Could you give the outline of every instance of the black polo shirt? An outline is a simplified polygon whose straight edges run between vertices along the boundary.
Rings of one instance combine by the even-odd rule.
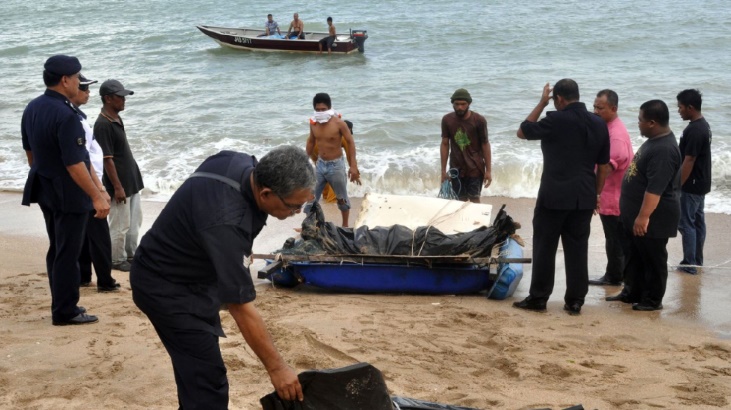
[[[44,203],[57,211],[72,213],[84,213],[93,209],[91,199],[73,180],[66,167],[83,162],[89,169],[89,156],[85,145],[86,141],[85,132],[81,124],[78,111],[66,97],[55,91],[47,89],[44,94],[31,101],[24,111],[21,122],[22,145],[25,150],[32,152],[33,161],[25,187],[22,203],[26,205],[38,202],[39,195],[43,194],[45,199]],[[54,189],[45,189],[42,193],[39,178],[45,179],[43,185]]]
[[[646,192],[660,196],[660,201],[650,217],[646,236],[652,238],[668,238],[677,236],[677,228],[680,217],[680,168],[682,161],[677,142],[672,132],[665,136],[649,139],[643,143],[637,151],[623,178],[620,200],[620,219],[626,230],[631,231],[635,220],[639,214]]]
[[[121,116],[115,120],[108,117],[100,113],[94,125],[94,135],[102,150],[104,158],[112,157],[114,162],[118,177],[127,197],[135,194],[141,191],[144,187],[141,173],[130,148]],[[105,171],[103,181],[106,189],[110,192],[114,193],[114,188]]]
[[[130,278],[136,303],[148,314],[174,327],[204,329],[223,337],[218,311],[222,304],[252,302],[256,295],[248,266],[254,240],[265,224],[268,215],[256,206],[249,178],[257,162],[253,156],[229,151],[222,151],[204,161],[196,171],[222,175],[241,183],[241,192],[220,181],[207,178],[190,178],[177,190],[147,233],[142,238],[136,253]]]
[[[520,127],[527,140],[540,140],[543,157],[543,171],[536,205],[551,209],[562,210],[585,209],[596,209],[596,182],[595,165],[608,163],[610,147],[608,130],[605,122],[598,116],[587,111],[585,104],[580,102],[573,102],[560,111],[549,111],[544,118],[537,122],[524,121]]]
[[[711,146],[712,135],[710,127],[706,119],[702,117],[698,119],[690,122],[683,132],[680,138],[679,147],[683,159],[687,156],[695,157],[695,162],[688,179],[682,187],[682,191],[698,195],[704,195],[710,192],[712,175]]]

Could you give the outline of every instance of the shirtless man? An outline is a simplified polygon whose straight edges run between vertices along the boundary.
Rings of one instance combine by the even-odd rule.
[[[320,40],[318,45],[319,47],[319,54],[322,54],[323,45],[327,46],[328,54],[331,54],[331,49],[333,44],[337,37],[336,33],[336,29],[332,22],[332,17],[327,17],[327,23],[329,28],[328,30],[329,36]]]
[[[290,35],[296,37],[296,39],[305,39],[304,24],[302,20],[299,20],[298,13],[294,13],[293,20],[290,24],[290,26],[285,39],[290,39]]]
[[[361,185],[360,176],[357,165],[355,144],[351,133],[347,125],[331,107],[331,99],[327,93],[317,93],[313,99],[313,104],[315,111],[314,115],[310,120],[310,132],[306,147],[307,154],[311,157],[316,145],[319,153],[316,163],[316,176],[315,201],[319,201],[326,183],[330,184],[336,194],[338,207],[342,215],[342,227],[348,227],[350,204],[347,193],[347,180]],[[342,138],[346,140],[348,149],[349,169],[346,174],[341,142]],[[304,210],[309,213],[310,204]]]

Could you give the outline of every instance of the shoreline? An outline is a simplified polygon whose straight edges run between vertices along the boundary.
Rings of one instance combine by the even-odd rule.
[[[503,301],[488,300],[482,295],[459,296],[356,294],[340,294],[307,287],[281,290],[262,280],[256,280],[258,297],[255,301],[283,358],[298,371],[339,367],[363,360],[381,369],[391,394],[442,403],[480,408],[534,409],[543,407],[562,408],[581,403],[588,409],[629,409],[672,408],[717,409],[731,405],[731,321],[726,317],[731,306],[725,272],[729,267],[724,235],[731,230],[731,215],[707,214],[709,229],[704,273],[693,276],[670,271],[663,312],[633,312],[627,304],[603,301],[604,296],[618,292],[620,288],[591,286],[581,316],[573,317],[562,311],[565,283],[561,250],[558,258],[555,290],[544,314],[512,309],[512,302],[526,296],[530,280],[530,265],[526,263],[524,276],[514,296]],[[20,206],[20,194],[0,192],[2,267],[0,277],[0,320],[4,337],[0,339],[0,408],[173,408],[177,403],[171,363],[151,324],[132,302],[128,274],[116,271],[112,275],[123,285],[120,293],[100,294],[92,288],[81,288],[81,304],[101,318],[98,324],[59,328],[50,325],[50,301],[44,259],[47,243],[40,209]],[[231,408],[256,409],[259,398],[273,390],[265,371],[242,338],[229,314],[221,313],[226,338],[219,340],[228,369]],[[531,253],[533,199],[483,197],[493,203],[493,215],[504,202],[507,213],[522,225],[518,232],[526,242],[526,257]],[[303,219],[302,215],[282,221],[271,218],[255,242],[254,253],[268,253],[281,246]],[[604,263],[603,235],[598,218],[593,218],[589,252],[590,276],[599,276]],[[147,230],[166,203],[143,201],[143,232]],[[681,254],[680,238],[672,238],[668,245],[671,264]],[[334,204],[323,205],[328,220],[339,223],[340,215]],[[352,198],[351,223],[356,219],[361,198]]]

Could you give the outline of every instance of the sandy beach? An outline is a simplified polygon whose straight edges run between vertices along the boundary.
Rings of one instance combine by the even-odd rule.
[[[604,302],[604,297],[621,289],[612,287],[591,287],[581,316],[569,316],[562,310],[564,288],[563,255],[559,250],[556,286],[546,313],[523,312],[510,305],[528,294],[531,266],[525,265],[525,276],[513,298],[502,301],[489,300],[482,296],[351,295],[331,293],[310,288],[276,289],[267,281],[257,280],[257,305],[282,355],[297,371],[337,367],[367,361],[382,371],[392,395],[485,409],[559,409],[582,403],[586,409],[715,409],[731,407],[731,286],[727,235],[731,230],[731,215],[707,214],[708,236],[705,253],[707,267],[695,277],[670,270],[663,312],[633,312],[628,304]],[[96,325],[53,327],[50,316],[50,296],[44,263],[47,241],[39,207],[21,207],[18,193],[0,192],[0,333],[0,409],[147,409],[178,408],[171,364],[148,319],[133,305],[127,273],[112,272],[122,286],[121,292],[111,294],[97,293],[95,288],[82,288],[80,304],[101,319]],[[228,367],[231,409],[259,409],[258,399],[273,390],[265,370],[241,337],[228,313],[221,313],[228,338],[221,339],[222,352]],[[531,253],[533,199],[483,197],[496,208],[505,203],[508,214],[523,224],[518,233],[526,240],[526,257]],[[299,215],[284,222],[271,218],[254,245],[255,253],[269,253],[280,247],[304,218]],[[593,219],[590,247],[590,276],[601,276],[605,262],[603,233],[598,217]],[[165,204],[159,202],[143,202],[144,230],[148,229]],[[680,238],[672,238],[668,246],[670,264],[681,260]],[[324,205],[329,220],[339,222],[340,216],[333,204]],[[356,219],[360,201],[355,199],[350,222]]]

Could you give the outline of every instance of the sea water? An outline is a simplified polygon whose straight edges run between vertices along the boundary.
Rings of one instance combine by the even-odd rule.
[[[352,122],[363,186],[349,185],[351,194],[379,193],[436,196],[440,186],[439,154],[441,117],[452,110],[449,98],[456,88],[467,88],[473,96],[472,109],[487,117],[493,156],[493,183],[483,196],[535,197],[543,168],[539,142],[521,141],[514,136],[518,126],[537,103],[544,84],[568,77],[578,82],[583,100],[590,109],[597,90],[613,88],[620,96],[619,114],[629,129],[635,149],[643,142],[636,125],[639,106],[645,101],[660,98],[670,106],[672,131],[679,137],[686,124],[677,116],[675,95],[684,88],[699,88],[704,94],[703,113],[713,129],[713,191],[706,199],[707,211],[731,213],[731,118],[731,33],[727,0],[679,1],[616,0],[608,3],[573,0],[522,1],[326,0],[315,2],[247,2],[223,0],[76,1],[72,2],[4,0],[0,6],[3,23],[0,38],[0,189],[22,190],[28,168],[20,138],[20,119],[26,103],[43,92],[42,71],[44,61],[53,54],[71,54],[81,59],[84,76],[101,81],[115,77],[136,93],[128,97],[123,117],[132,150],[142,170],[148,199],[166,199],[207,156],[228,148],[261,156],[281,143],[305,147],[314,93],[329,92],[335,109]],[[237,51],[221,47],[196,29],[196,25],[262,28],[269,12],[285,31],[295,11],[305,23],[306,31],[326,31],[326,17],[331,16],[339,34],[355,28],[369,30],[364,54],[326,55]],[[82,108],[94,122],[100,109],[99,84],[94,85],[89,103]]]

